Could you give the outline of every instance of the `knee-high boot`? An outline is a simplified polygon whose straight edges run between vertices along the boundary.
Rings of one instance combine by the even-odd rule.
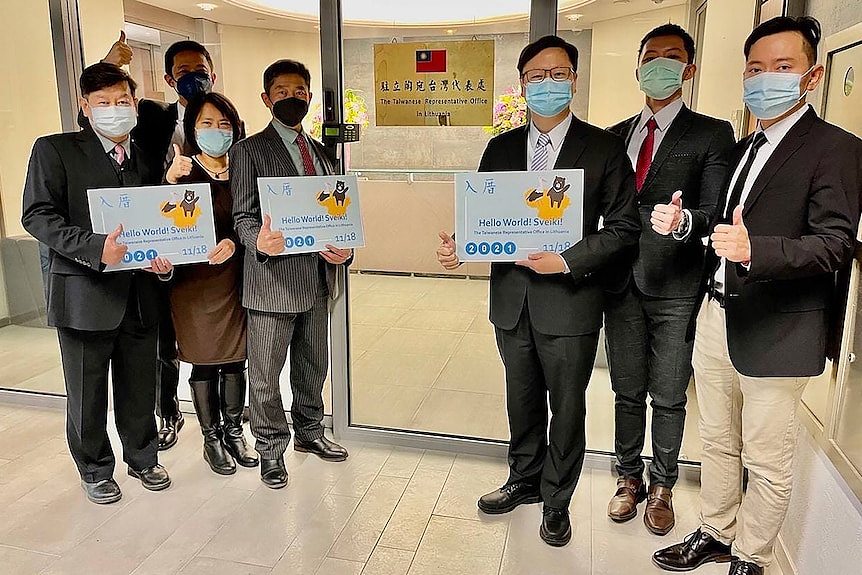
[[[222,431],[220,424],[220,415],[218,393],[218,383],[214,380],[204,380],[200,381],[190,381],[194,405],[200,425],[204,440],[203,451],[204,460],[208,463],[213,472],[222,475],[229,475],[235,473],[236,467],[234,460],[226,451],[221,439]]]
[[[242,423],[246,392],[246,379],[244,371],[239,373],[223,373],[220,377],[220,388],[219,393],[221,400],[221,407],[224,420],[224,438],[225,448],[235,459],[238,464],[245,467],[256,467],[259,462],[258,454],[247,444],[243,431]]]

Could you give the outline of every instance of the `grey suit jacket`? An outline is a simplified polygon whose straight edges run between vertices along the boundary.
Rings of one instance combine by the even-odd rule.
[[[238,235],[245,248],[243,306],[250,310],[274,313],[301,313],[311,309],[319,289],[319,262],[325,263],[328,292],[332,298],[336,295],[337,267],[324,262],[317,253],[271,257],[256,251],[257,239],[262,223],[257,181],[261,177],[288,177],[300,175],[281,138],[271,123],[266,129],[235,144],[230,151],[234,223]],[[327,175],[336,173],[334,161],[329,157],[321,143],[310,138],[313,152],[317,155]]]

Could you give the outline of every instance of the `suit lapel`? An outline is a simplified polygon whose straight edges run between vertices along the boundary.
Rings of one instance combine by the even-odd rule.
[[[805,138],[817,116],[813,110],[809,109],[789,131],[772,154],[757,177],[744,204],[743,215],[748,214],[754,204],[772,179],[782,167],[796,152],[805,142]]]
[[[85,165],[94,167],[93,175],[95,181],[93,187],[116,187],[121,185],[121,180],[113,159],[110,156],[104,149],[100,139],[92,129],[88,128],[77,133],[77,138],[82,151],[89,161]]]
[[[311,144],[313,150],[321,164],[325,173],[320,175],[332,175],[336,173],[335,166],[330,161],[330,159],[322,143],[311,137],[307,137],[308,140]]]
[[[289,176],[299,176],[298,168],[295,166],[285,145],[281,137],[271,122],[262,133],[267,140],[273,152],[272,157],[275,162],[279,165],[280,169],[286,171]]]
[[[584,132],[581,128],[581,122],[578,118],[573,117],[572,122],[566,135],[556,161],[554,168],[559,169],[573,168],[577,163],[586,148],[586,143],[584,139]]]
[[[677,144],[688,130],[691,124],[692,118],[691,112],[684,106],[670,125],[667,133],[664,137],[654,157],[642,189],[648,189],[656,177],[659,170],[665,162]]]
[[[524,126],[519,128],[522,132],[520,137],[514,139],[514,144],[515,144],[511,150],[514,155],[514,158],[510,158],[508,165],[512,166],[513,171],[528,171],[527,153],[529,140],[529,122]]]
[[[624,139],[627,150],[628,149],[635,131],[639,122],[641,115],[639,114],[628,120],[623,134],[620,134]]]

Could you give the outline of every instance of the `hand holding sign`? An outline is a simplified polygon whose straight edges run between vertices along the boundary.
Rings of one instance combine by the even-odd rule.
[[[173,144],[174,153],[174,157],[165,177],[168,183],[176,184],[181,177],[188,176],[191,172],[192,166],[192,162],[191,158],[182,155],[180,147],[176,144]]]
[[[281,254],[284,250],[285,245],[284,234],[280,231],[273,231],[271,216],[264,213],[262,226],[258,235],[257,242],[257,250],[262,253],[271,256],[276,256]]]
[[[443,267],[448,270],[453,270],[458,268],[461,263],[456,253],[456,244],[453,238],[446,232],[440,232],[439,236],[442,242],[436,253],[438,260]]]
[[[670,204],[655,204],[651,217],[652,230],[662,235],[668,235],[678,230],[682,217],[682,191],[677,190],[672,196]]]
[[[751,255],[751,247],[748,232],[742,220],[743,205],[739,205],[733,210],[732,225],[722,224],[716,226],[711,238],[713,248],[717,256],[726,258],[730,262],[746,264],[750,263]]]
[[[123,227],[121,223],[114,231],[107,235],[103,247],[101,259],[102,263],[109,265],[115,265],[121,262],[128,249],[126,245],[118,243],[117,241],[123,232]]]

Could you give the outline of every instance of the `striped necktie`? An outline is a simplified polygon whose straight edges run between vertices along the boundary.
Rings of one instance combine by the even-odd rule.
[[[534,152],[530,167],[530,171],[539,171],[546,170],[547,168],[549,156],[548,145],[551,143],[549,135],[545,133],[540,133]]]

